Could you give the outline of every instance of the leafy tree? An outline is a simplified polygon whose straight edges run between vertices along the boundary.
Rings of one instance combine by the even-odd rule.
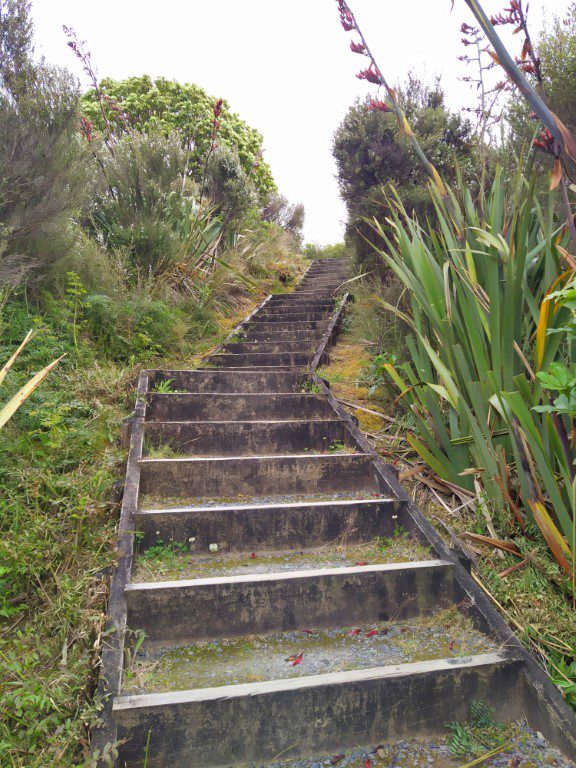
[[[348,210],[346,233],[347,244],[352,247],[359,263],[365,268],[380,269],[381,261],[367,241],[373,242],[375,237],[372,228],[364,219],[386,215],[389,186],[394,185],[407,209],[420,216],[425,216],[430,209],[430,197],[427,189],[428,177],[409,142],[399,134],[397,121],[393,115],[371,109],[368,103],[358,101],[350,109],[334,135],[333,146],[340,192]],[[403,108],[429,160],[448,181],[455,180],[457,163],[465,179],[472,178],[475,169],[470,124],[458,115],[449,112],[444,103],[444,94],[437,81],[432,89],[411,75],[400,93]]]
[[[295,236],[298,241],[302,241],[302,231],[305,219],[305,210],[302,203],[291,204],[285,196],[278,194],[272,194],[269,199],[268,203],[264,208],[262,214],[262,218],[266,221],[277,224],[285,230]]]
[[[339,243],[322,246],[315,243],[308,243],[304,245],[303,252],[304,256],[310,259],[327,258],[345,258],[348,254],[346,245],[343,243]]]
[[[67,72],[32,60],[32,27],[29,16],[29,3],[25,0],[0,0],[0,284],[14,284],[33,269],[45,268],[59,257],[66,248],[69,219],[81,197],[83,173],[79,144],[76,139],[78,94],[77,86]]]
[[[198,181],[202,176],[203,164],[212,143],[213,109],[216,100],[195,84],[183,84],[163,78],[152,79],[146,75],[119,81],[105,79],[99,84],[107,102],[105,111],[113,131],[118,135],[134,129],[141,131],[160,130],[166,133],[176,130],[180,133],[184,146],[190,153],[188,164],[194,178]],[[224,101],[220,115],[217,141],[220,145],[236,152],[243,172],[252,179],[263,202],[276,187],[268,164],[262,160],[262,137],[257,131],[246,124]],[[93,88],[82,97],[82,109],[87,118],[101,131],[105,130],[104,119],[96,92]]]

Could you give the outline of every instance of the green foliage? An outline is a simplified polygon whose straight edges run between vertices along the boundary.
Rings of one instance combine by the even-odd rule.
[[[449,742],[450,751],[454,754],[461,756],[468,755],[477,756],[504,745],[509,737],[509,730],[505,725],[495,721],[493,715],[493,709],[482,702],[471,700],[469,719],[466,723],[453,722],[447,726],[452,732]]]
[[[345,258],[349,255],[347,247],[345,243],[340,243],[322,246],[315,243],[306,243],[303,248],[303,255],[310,260],[324,258]]]
[[[103,295],[92,295],[85,298],[82,308],[82,315],[87,333],[94,341],[99,352],[106,357],[117,362],[142,361],[160,354],[177,350],[182,343],[187,331],[184,311],[167,305],[163,301],[137,297],[117,301]]]
[[[425,229],[414,221],[400,202],[392,215],[390,236],[377,222],[375,227],[387,246],[379,251],[383,260],[410,292],[407,312],[388,306],[412,327],[413,336],[408,342],[412,362],[385,366],[415,414],[418,436],[407,436],[411,445],[438,475],[475,493],[480,482],[493,514],[511,513],[509,498],[518,492],[527,516],[544,497],[539,488],[542,483],[565,536],[571,542],[574,513],[570,462],[556,424],[546,412],[540,417],[532,408],[540,403],[542,389],[528,381],[533,367],[546,369],[562,350],[561,336],[553,333],[539,357],[533,340],[541,323],[541,303],[562,269],[550,198],[542,206],[534,194],[534,185],[520,175],[508,190],[497,175],[486,203],[486,220],[482,220],[468,189],[464,189],[461,202],[453,194],[447,204],[433,192],[437,219]],[[556,556],[556,544],[563,548],[543,505],[536,519]],[[555,327],[562,326],[568,309],[560,307],[553,318]],[[518,478],[513,488],[510,466],[515,465]]]
[[[145,131],[156,130],[166,134],[177,131],[185,148],[189,149],[189,167],[197,182],[201,179],[204,160],[210,148],[214,105],[216,100],[197,85],[180,83],[162,78],[154,80],[145,75],[120,81],[105,78],[100,85],[104,93],[121,107],[128,118],[122,119],[114,109],[108,108],[108,117],[116,134],[120,135],[128,130]],[[252,178],[259,193],[264,199],[275,187],[269,166],[261,158],[262,136],[232,112],[224,100],[218,132],[218,143],[236,152],[244,173]],[[99,103],[93,90],[82,97],[82,111],[103,132],[104,126]]]
[[[573,85],[576,81],[576,3],[571,2],[562,18],[554,15],[549,26],[544,27],[537,36],[534,43],[540,62],[542,77],[542,85],[549,108],[560,118],[570,131],[576,131],[576,89]],[[503,161],[514,153],[517,155],[530,144],[535,133],[540,132],[541,127],[531,116],[532,107],[523,99],[510,99],[507,105],[506,116],[508,132],[507,141],[501,154]],[[541,152],[534,152],[534,162],[541,168],[552,169],[552,158]]]
[[[552,655],[548,665],[548,671],[553,682],[561,691],[567,702],[576,710],[576,647],[572,647],[572,652],[570,656],[561,656],[557,654]]]
[[[186,213],[183,209],[187,197],[182,192],[185,155],[179,138],[174,132],[166,136],[157,130],[147,134],[133,133],[123,136],[116,146],[113,155],[107,152],[102,153],[103,174],[99,194],[94,197],[87,212],[95,232],[108,248],[114,250],[125,250],[131,255],[133,279],[138,275],[158,275],[175,259],[181,241],[175,226]]]
[[[0,92],[0,284],[17,284],[30,271],[43,271],[69,248],[69,220],[84,196],[84,164],[83,155],[75,135],[78,94],[75,85],[66,73],[39,65],[27,79],[27,92],[23,94]],[[0,16],[0,30],[7,21]]]
[[[429,215],[433,208],[427,189],[427,172],[407,139],[399,136],[398,124],[394,115],[370,109],[367,102],[357,102],[349,111],[334,135],[333,154],[336,161],[339,189],[348,211],[346,241],[353,249],[362,269],[381,269],[381,265],[369,243],[376,243],[372,228],[364,220],[377,215],[383,222],[388,212],[387,185],[394,184],[408,212],[423,216]],[[444,95],[438,83],[432,88],[427,88],[413,75],[399,94],[405,113],[426,155],[444,179],[454,181],[458,162],[465,178],[471,178],[474,170],[473,152],[470,139],[471,129],[469,123],[458,115],[450,113],[444,105]]]

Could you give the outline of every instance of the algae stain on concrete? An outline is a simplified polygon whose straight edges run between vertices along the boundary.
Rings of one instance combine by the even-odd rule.
[[[453,608],[422,619],[404,622],[384,622],[319,630],[313,628],[197,643],[174,649],[152,649],[144,651],[124,679],[123,691],[141,693],[211,687],[290,678],[444,658],[458,658],[495,650],[494,643],[474,628],[470,619]]]

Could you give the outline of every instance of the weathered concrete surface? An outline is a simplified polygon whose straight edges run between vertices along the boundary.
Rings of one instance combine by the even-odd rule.
[[[213,355],[208,362],[215,367],[243,367],[258,366],[262,367],[275,366],[308,366],[311,362],[313,355],[309,354],[295,353],[275,353],[277,354],[263,353],[233,354],[222,353]],[[267,327],[274,324],[263,323],[261,325]]]
[[[146,412],[147,421],[188,421],[273,420],[323,418],[329,419],[333,417],[333,411],[324,396],[308,393],[210,393],[204,392],[179,394],[151,393],[148,397],[148,404]]]
[[[455,595],[452,568],[447,562],[431,560],[420,563],[376,565],[252,575],[178,581],[130,584],[126,588],[129,624],[133,630],[146,632],[146,646],[160,645],[173,647],[209,638],[235,637],[277,631],[286,631],[311,627],[320,628],[404,619],[427,615],[454,602]]]
[[[340,449],[344,446],[353,451],[358,447],[340,420],[334,420],[246,421],[197,422],[148,422],[145,429],[145,444],[147,448],[169,447],[172,451],[193,456],[237,456],[300,453],[304,451],[319,452]]]
[[[517,690],[521,674],[520,665],[497,654],[488,654],[460,661],[440,660],[292,680],[142,696],[122,697],[115,702],[114,715],[120,724],[119,737],[129,739],[121,748],[121,759],[130,768],[143,768],[144,749],[149,737],[147,768],[203,768],[208,765],[224,767],[254,761],[271,761],[279,755],[285,757],[335,749],[363,743],[376,744],[389,739],[443,733],[447,722],[467,719],[471,699],[481,700],[495,707],[497,717],[506,719],[522,717],[522,702],[502,695],[504,691]]]
[[[381,491],[377,475],[372,468],[371,457],[361,454],[305,455],[187,459],[141,459],[140,464],[140,493],[160,498],[233,497],[249,494],[253,496],[322,494],[355,491],[377,493]]]
[[[245,337],[247,341],[255,341],[259,340],[264,341],[307,341],[312,340],[317,341],[322,337],[323,330],[319,329],[315,331],[301,330],[259,330],[255,325],[248,329]]]
[[[244,353],[260,353],[264,354],[293,353],[305,353],[311,355],[315,353],[317,346],[313,341],[292,341],[282,340],[253,342],[249,340],[242,340],[244,341],[228,342],[222,346],[223,351],[231,354]]]
[[[329,542],[355,543],[369,541],[378,536],[392,536],[398,526],[411,533],[411,518],[405,514],[405,505],[394,500],[362,501],[351,500],[347,501],[329,501],[248,505],[199,507],[137,512],[135,518],[137,528],[141,535],[140,548],[145,549],[156,544],[158,540],[179,542],[189,546],[190,539],[194,537],[194,548],[200,551],[207,551],[210,544],[216,542],[221,552],[302,549],[320,546]]]
[[[296,392],[301,390],[303,381],[307,378],[305,374],[297,370],[288,370],[278,371],[262,369],[249,369],[241,371],[234,371],[211,369],[204,370],[179,370],[149,371],[149,388],[152,392],[155,387],[164,382],[169,382],[168,386],[175,392],[245,393],[288,392]]]

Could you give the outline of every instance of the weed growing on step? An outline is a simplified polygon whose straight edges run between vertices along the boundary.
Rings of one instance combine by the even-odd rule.
[[[452,734],[449,740],[450,751],[456,755],[462,756],[469,755],[477,757],[493,750],[502,748],[516,736],[519,730],[516,725],[506,725],[495,720],[493,708],[482,702],[471,700],[469,718],[465,723],[454,722],[447,725]]]
[[[155,459],[166,459],[175,458],[181,455],[181,452],[176,450],[168,443],[166,443],[155,445],[145,440],[143,453],[146,458]]]
[[[152,388],[152,392],[159,393],[174,393],[176,390],[172,387],[173,379],[168,379],[166,380],[158,381]]]

